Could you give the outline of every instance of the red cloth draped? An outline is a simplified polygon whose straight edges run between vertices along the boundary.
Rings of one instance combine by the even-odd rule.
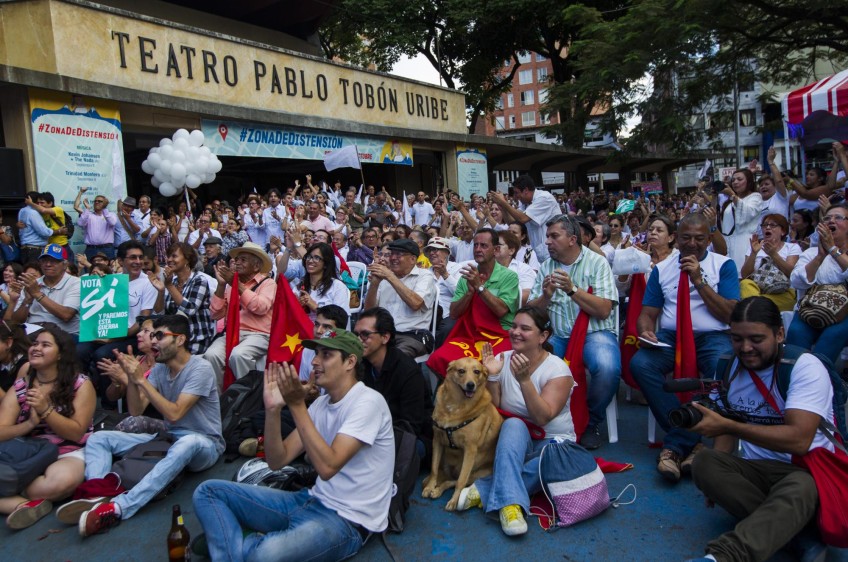
[[[272,315],[267,362],[291,363],[295,369],[299,370],[301,357],[303,348],[302,341],[314,337],[314,325],[300,304],[284,275],[280,273],[277,280],[277,286]]]
[[[622,365],[622,379],[631,387],[638,390],[639,386],[630,372],[630,361],[639,348],[639,334],[637,326],[637,321],[642,309],[642,303],[646,287],[645,274],[638,273],[632,276],[628,309],[620,346]]]
[[[435,350],[426,362],[427,366],[440,377],[444,378],[449,362],[465,357],[471,357],[479,360],[481,356],[481,350],[484,343],[491,343],[494,355],[511,349],[511,344],[507,332],[502,328],[499,320],[478,294],[473,294],[470,305],[463,315],[459,318],[442,346]]]
[[[343,272],[347,272],[352,277],[351,271],[344,258],[340,254],[334,241],[330,243],[334,254],[339,260],[340,266],[338,274],[340,278]]]
[[[686,271],[681,271],[678,287],[676,319],[676,335],[674,368],[673,375],[674,379],[693,378],[698,376],[697,358],[691,314],[689,277]],[[693,393],[678,393],[679,399],[683,402],[691,401]]]
[[[564,358],[568,365],[575,383],[570,400],[570,411],[578,443],[588,424],[589,416],[587,397],[587,386],[585,368],[583,356],[586,338],[588,333],[589,315],[581,309],[576,319],[569,338],[569,343]],[[593,288],[589,287],[586,292],[593,293]]]
[[[239,344],[240,334],[240,295],[238,289],[239,284],[238,273],[234,272],[228,304],[225,338],[226,345],[225,358],[225,367],[222,386],[224,391],[235,381],[235,377],[230,367],[230,358],[232,349]]]

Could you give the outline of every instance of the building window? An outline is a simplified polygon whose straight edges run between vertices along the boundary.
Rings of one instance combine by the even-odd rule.
[[[722,112],[717,112],[710,115],[709,122],[710,128],[716,130],[728,130],[733,128],[733,116],[731,111],[720,111]]]
[[[527,90],[520,93],[520,101],[521,105],[533,105],[535,101],[534,90]]]
[[[745,110],[741,110],[739,113],[740,122],[740,126],[747,127],[752,127],[756,125],[756,111],[753,109],[749,109]]]
[[[522,118],[522,126],[532,126],[536,124],[535,113],[534,111],[529,111],[527,112],[522,112],[521,116]]]
[[[543,83],[547,81],[548,77],[548,70],[546,67],[542,67],[537,69],[537,80],[539,83]]]
[[[515,128],[516,126],[516,119],[515,115],[510,115],[509,118],[509,127],[511,128]]]
[[[743,162],[748,163],[755,159],[759,160],[759,146],[743,146]]]
[[[524,64],[529,63],[531,60],[531,53],[527,52],[522,52],[518,54],[518,59],[519,63]]]
[[[505,130],[505,117],[503,116],[496,116],[495,121],[495,125],[496,131]]]
[[[507,94],[507,107],[511,108],[514,107],[514,96],[512,93],[508,93],[510,94]]]
[[[542,112],[540,112],[540,123],[544,125],[547,125],[551,123],[551,119],[550,114]]]
[[[532,69],[523,70],[519,71],[519,85],[531,84],[533,81],[533,73]]]
[[[545,56],[537,53],[536,56],[536,60],[537,62],[541,62],[547,60]]]
[[[543,104],[547,102],[549,93],[547,88],[543,89],[540,89],[538,94],[539,104]]]
[[[706,119],[704,114],[700,114],[698,115],[694,115],[690,116],[690,123],[693,129],[701,131],[705,130],[706,123]]]

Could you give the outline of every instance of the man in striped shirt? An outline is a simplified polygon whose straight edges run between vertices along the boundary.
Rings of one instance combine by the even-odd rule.
[[[602,442],[599,426],[604,420],[606,408],[617,392],[621,374],[621,362],[617,334],[616,314],[612,312],[618,301],[618,294],[611,269],[606,259],[581,244],[581,228],[575,218],[562,214],[546,222],[546,244],[550,257],[541,265],[527,305],[548,309],[554,333],[550,340],[556,355],[563,357],[567,348],[572,329],[579,313],[584,310],[589,316],[588,332],[585,342],[583,358],[591,378],[587,392],[590,419],[581,441],[582,445],[589,449],[598,448]]]

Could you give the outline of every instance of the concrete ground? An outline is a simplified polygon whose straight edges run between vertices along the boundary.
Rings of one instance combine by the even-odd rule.
[[[533,518],[528,534],[519,538],[508,538],[501,531],[498,521],[487,519],[479,509],[457,514],[443,511],[450,493],[437,500],[422,499],[420,482],[414,493],[405,532],[387,537],[398,560],[554,560],[579,561],[617,560],[648,561],[679,561],[702,555],[704,546],[709,539],[734,527],[733,519],[720,508],[706,509],[703,498],[688,478],[672,486],[662,481],[655,469],[656,449],[647,447],[647,408],[629,403],[619,396],[619,443],[605,445],[594,453],[608,460],[633,463],[634,468],[627,472],[607,475],[610,494],[615,496],[629,484],[635,484],[637,496],[633,504],[610,509],[600,516],[572,527],[545,533]],[[51,514],[28,529],[16,532],[0,527],[0,546],[3,561],[69,561],[104,562],[165,560],[166,538],[171,522],[171,506],[179,502],[192,537],[202,532],[191,502],[192,491],[202,480],[214,478],[231,479],[241,462],[230,464],[220,463],[206,472],[189,476],[174,495],[145,507],[135,516],[107,534],[81,539],[76,528],[63,525]],[[371,539],[358,556],[358,560],[390,560],[389,556],[379,539]],[[782,551],[773,560],[781,562],[795,559]]]

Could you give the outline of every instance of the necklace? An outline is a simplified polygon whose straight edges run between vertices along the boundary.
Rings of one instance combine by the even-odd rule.
[[[46,381],[42,381],[36,374],[36,379],[39,384],[39,385],[43,385],[50,384],[56,381],[58,377],[54,377],[53,379]]]

